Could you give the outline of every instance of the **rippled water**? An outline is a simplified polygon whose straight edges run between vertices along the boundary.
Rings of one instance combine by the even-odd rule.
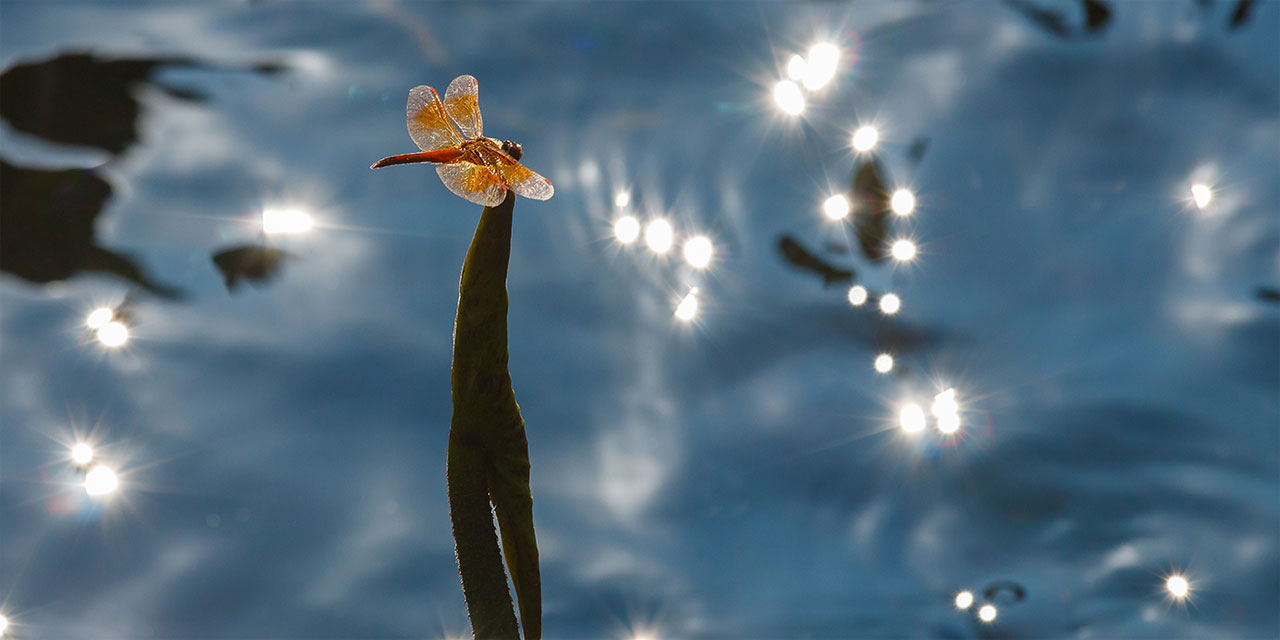
[[[671,4],[172,3],[112,5],[7,2],[0,6],[3,216],[0,286],[0,608],[18,638],[433,638],[467,631],[444,489],[452,325],[458,274],[480,208],[450,194],[428,167],[366,168],[380,157],[415,150],[403,124],[408,89],[476,75],[487,134],[523,143],[525,164],[556,183],[553,200],[517,202],[510,274],[511,372],[529,430],[547,637],[924,638],[1274,638],[1280,622],[1280,306],[1258,287],[1280,287],[1280,3],[1264,2],[1232,29],[1233,2],[1118,3],[1107,25],[1089,34],[1074,2],[1027,3]],[[852,131],[874,122],[884,182],[917,194],[915,214],[889,221],[888,238],[911,237],[919,252],[910,264],[871,263],[848,225],[823,215],[827,196],[847,190],[860,157],[849,146]],[[772,94],[790,58],[821,37],[841,46],[837,75],[794,118],[779,112]],[[671,219],[678,244],[665,257],[613,237],[619,190],[638,220]],[[86,497],[69,454],[78,437],[118,471],[119,490],[105,500]],[[128,342],[106,350],[83,325],[88,313],[126,300]],[[929,403],[944,388],[955,388],[962,425],[957,438],[937,435]],[[956,592],[992,586],[999,617],[990,626],[952,605]],[[262,236],[263,212],[302,211],[315,225],[303,233]],[[699,272],[681,262],[682,240],[699,232],[713,240],[712,266]],[[898,427],[903,405],[920,403],[928,428],[914,436]],[[1190,598],[1171,600],[1163,581],[1176,572],[1190,580]],[[697,286],[697,316],[686,325],[672,313]],[[888,291],[901,296],[901,312],[882,317],[874,305]],[[872,363],[882,350],[894,356],[894,372],[878,375]],[[856,281],[872,300],[854,309],[846,292]],[[1206,208],[1192,202],[1196,182],[1213,190]],[[1064,35],[1039,13],[1060,11]]]

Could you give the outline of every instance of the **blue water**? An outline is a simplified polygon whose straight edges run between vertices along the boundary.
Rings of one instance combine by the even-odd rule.
[[[7,69],[90,53],[88,72],[49,71],[38,85],[0,97],[45,119],[39,128],[0,126],[4,162],[33,171],[91,169],[51,188],[56,210],[106,197],[92,223],[96,245],[133,262],[144,275],[55,264],[75,241],[22,236],[32,274],[0,273],[0,609],[18,638],[436,638],[467,633],[444,486],[452,325],[459,272],[480,208],[450,194],[427,166],[367,169],[379,157],[415,150],[403,126],[407,90],[469,73],[479,79],[486,134],[523,143],[525,164],[556,183],[551,201],[517,201],[509,282],[511,373],[528,428],[547,638],[1261,638],[1280,636],[1280,307],[1254,291],[1280,285],[1280,6],[1265,1],[1239,29],[1227,27],[1233,2],[1119,3],[1102,33],[1082,34],[1076,2],[1037,2],[1070,18],[1071,37],[1057,38],[1006,4],[919,2],[836,4],[520,4],[320,3],[0,4],[0,63]],[[857,162],[848,134],[864,121],[880,126],[877,156],[892,184],[915,190],[920,205],[892,228],[920,245],[912,264],[873,264],[857,252],[849,227],[822,217],[821,201],[846,187]],[[228,289],[210,254],[259,242],[263,208],[303,208],[316,228],[265,242],[289,252],[272,280]],[[713,267],[703,272],[612,237],[617,190],[630,190],[638,218],[669,217],[681,238],[706,232],[717,247]],[[780,114],[770,95],[789,58],[822,37],[842,46],[840,73],[799,118]],[[885,318],[778,255],[783,233],[877,292],[897,292],[903,311]],[[899,408],[955,387],[964,425],[957,439],[901,431]],[[84,437],[119,471],[121,489],[106,502],[85,497],[66,451]],[[131,296],[130,342],[105,350],[83,327],[86,313]],[[1007,579],[1024,587],[1024,600],[1001,596],[993,625],[952,607],[954,593]],[[181,56],[199,64],[159,63],[126,82],[100,64]],[[690,286],[699,287],[700,315],[689,325],[671,315]],[[1193,589],[1185,602],[1168,597],[1163,579],[1185,573]],[[896,372],[879,376],[871,363],[882,348],[894,353]],[[135,130],[107,106],[137,102]],[[1206,209],[1191,203],[1191,184],[1213,186]],[[17,188],[5,187],[0,208],[16,220]],[[75,137],[106,131],[116,150]],[[919,139],[928,143],[918,163],[907,151]]]

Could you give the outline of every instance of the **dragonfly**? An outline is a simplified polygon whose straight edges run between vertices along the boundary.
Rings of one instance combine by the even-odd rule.
[[[553,196],[554,188],[550,181],[521,164],[522,150],[520,145],[510,141],[501,141],[483,136],[483,122],[478,103],[478,81],[470,75],[460,75],[449,84],[443,101],[432,87],[423,85],[413,88],[409,93],[407,105],[407,125],[410,138],[423,151],[386,157],[371,165],[371,169],[394,165],[427,162],[437,164],[436,170],[444,185],[453,193],[471,202],[487,206],[496,206],[504,200],[507,190],[531,199],[546,200]]]

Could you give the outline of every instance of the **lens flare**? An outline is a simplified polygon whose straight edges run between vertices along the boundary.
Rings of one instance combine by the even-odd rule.
[[[87,317],[86,322],[86,326],[91,329],[96,330],[101,328],[108,323],[114,318],[114,311],[106,307],[102,307],[93,310]]]
[[[894,364],[894,359],[889,353],[881,353],[874,359],[874,367],[877,372],[883,374],[892,371]]]
[[[879,134],[876,127],[870,125],[866,125],[856,129],[852,137],[852,145],[855,150],[862,153],[870,151],[877,145],[879,138]]]
[[[112,321],[105,324],[96,331],[96,337],[101,344],[109,348],[116,348],[125,344],[129,337],[129,332],[127,327],[123,323],[116,321]]]
[[[901,239],[892,243],[891,248],[891,254],[894,259],[900,262],[908,262],[914,259],[917,254],[917,247],[912,241],[905,239]]]
[[[848,292],[848,300],[850,305],[856,307],[862,306],[868,300],[869,294],[867,289],[861,285],[853,285]]]
[[[620,208],[625,208],[629,206],[631,198],[630,192],[626,191],[620,191],[616,193],[614,201],[615,207]]]
[[[110,494],[117,490],[119,483],[118,479],[114,471],[107,467],[99,465],[90,470],[86,475],[84,482],[84,489],[89,496],[100,496]]]
[[[714,248],[709,238],[700,235],[689,239],[685,244],[683,250],[683,254],[686,262],[697,269],[701,269],[707,267],[710,263],[714,252]]]
[[[1198,182],[1191,187],[1191,192],[1194,202],[1198,208],[1203,209],[1209,205],[1212,199],[1213,194],[1211,188],[1207,185]]]
[[[894,315],[901,309],[901,299],[895,294],[889,293],[881,296],[879,303],[879,309],[886,315]]]
[[[94,457],[94,451],[90,444],[81,442],[74,445],[71,449],[71,460],[78,466],[84,466],[90,463]]]
[[[1190,589],[1190,583],[1183,575],[1175,574],[1168,577],[1165,584],[1167,591],[1174,597],[1180,600],[1185,598],[1189,595]]]
[[[680,302],[674,312],[675,317],[682,321],[687,322],[691,321],[696,317],[699,307],[699,301],[697,295],[698,291],[696,287],[691,289],[687,295]]]
[[[841,51],[833,44],[824,42],[813,45],[807,54],[803,83],[806,89],[812,91],[820,89],[828,84],[835,76]]]
[[[998,612],[995,606],[990,604],[986,604],[979,608],[978,612],[978,616],[981,621],[985,623],[991,623],[997,618]]]
[[[800,86],[790,80],[782,80],[775,85],[773,95],[776,104],[783,113],[794,116],[803,113],[806,105],[804,96],[801,91]]]
[[[890,204],[893,212],[899,216],[909,216],[914,212],[916,204],[916,199],[913,193],[906,189],[897,189],[892,195]]]
[[[8,619],[4,615],[0,615],[0,637],[3,637],[9,625]]]
[[[824,201],[823,206],[823,210],[826,216],[832,220],[839,220],[847,217],[851,209],[850,201],[843,194],[837,194],[831,196]]]
[[[900,425],[904,432],[913,434],[918,433],[924,430],[926,425],[926,418],[923,410],[918,404],[908,404],[901,409],[900,414]]]
[[[957,609],[964,610],[969,608],[974,603],[974,597],[973,593],[967,590],[963,590],[955,595],[954,603]]]
[[[667,220],[659,218],[652,221],[646,226],[645,233],[645,241],[648,247],[657,254],[664,254],[671,249],[674,239],[674,231],[672,226]]]
[[[262,214],[262,231],[267,234],[300,233],[310,230],[313,225],[312,216],[299,209],[263,209]]]
[[[616,239],[623,244],[630,244],[639,238],[640,232],[640,223],[634,216],[624,216],[615,221],[613,228]]]

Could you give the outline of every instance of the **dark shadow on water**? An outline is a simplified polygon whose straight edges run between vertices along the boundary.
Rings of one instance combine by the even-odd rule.
[[[3,195],[3,205],[0,209],[0,269],[31,282],[42,284],[66,279],[81,271],[109,273],[120,277],[156,295],[171,299],[181,298],[180,289],[157,282],[132,258],[125,254],[102,247],[97,243],[95,221],[112,192],[111,186],[94,171],[83,169],[48,170],[19,167],[0,160],[0,191]]]
[[[798,270],[818,274],[822,279],[824,287],[833,284],[840,284],[852,282],[855,276],[853,270],[835,266],[819,257],[800,244],[798,240],[787,234],[781,234],[778,239],[778,251],[786,263]]]

